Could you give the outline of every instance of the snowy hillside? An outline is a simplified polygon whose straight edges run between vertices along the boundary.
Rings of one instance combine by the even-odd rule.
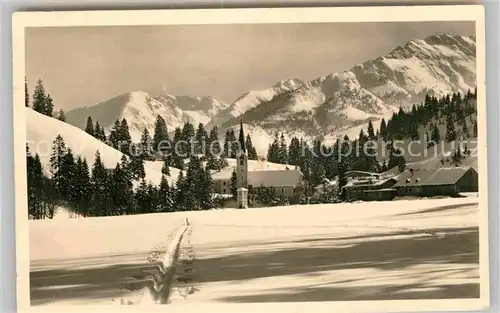
[[[361,127],[366,129],[368,121],[377,121],[392,114],[399,106],[408,107],[413,104],[421,102],[426,93],[442,95],[459,91],[464,92],[475,89],[476,83],[475,37],[437,35],[421,40],[414,40],[393,50],[385,56],[354,66],[352,69],[317,78],[309,82],[302,82],[280,92],[273,88],[266,90],[263,97],[257,99],[252,92],[244,95],[229,107],[225,112],[232,112],[235,118],[223,120],[223,126],[228,127],[236,126],[241,118],[261,138],[273,138],[275,131],[283,132],[288,139],[295,135],[300,134],[307,139],[322,136],[331,137],[358,134]],[[242,107],[247,109],[241,114]],[[259,154],[266,152],[258,149]],[[266,147],[269,142],[261,144]]]
[[[476,83],[476,45],[474,36],[468,37],[463,36],[435,35],[422,40],[412,40],[405,45],[398,47],[391,52],[387,56],[358,65],[351,70],[363,86],[387,103],[410,104],[421,100],[425,93],[445,94],[460,91],[474,90]]]
[[[296,79],[289,79],[287,80],[282,80],[276,83],[273,87],[262,90],[252,90],[242,95],[229,106],[214,117],[208,126],[218,125],[222,124],[231,119],[240,116],[249,110],[254,108],[264,102],[272,100],[277,95],[295,90],[306,83]]]
[[[114,168],[121,158],[122,153],[107,145],[78,128],[58,120],[39,113],[29,108],[26,108],[27,141],[31,154],[38,153],[48,175],[49,171],[49,163],[52,145],[56,137],[60,134],[64,139],[66,146],[70,147],[76,156],[80,156],[86,159],[90,168],[95,160],[95,152],[99,150],[104,166],[108,168]],[[159,168],[152,162],[145,162],[146,179],[156,184],[161,181],[161,167]],[[171,184],[175,182],[176,178],[170,180]]]
[[[219,101],[211,97],[196,97],[182,96],[178,97],[167,94],[161,95],[155,98],[143,91],[138,91],[127,93],[99,103],[95,106],[75,109],[67,113],[67,122],[80,128],[85,128],[87,118],[91,116],[94,122],[98,121],[108,134],[111,129],[116,119],[122,120],[124,118],[127,120],[132,140],[137,141],[139,140],[144,129],[147,128],[151,135],[153,134],[156,119],[158,115],[162,116],[166,121],[171,132],[175,127],[182,126],[185,122],[189,122],[195,125],[199,123],[207,124],[216,114],[228,106],[224,103]]]

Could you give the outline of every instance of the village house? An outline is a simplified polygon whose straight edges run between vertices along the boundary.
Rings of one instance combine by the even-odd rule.
[[[248,190],[248,194],[255,194],[259,188],[263,188],[272,189],[276,196],[290,198],[296,196],[301,192],[303,183],[303,175],[297,167],[291,166],[284,166],[284,168],[274,168],[268,169],[264,166],[257,168],[249,169],[249,162],[245,144],[245,138],[242,124],[240,125],[239,142],[240,151],[237,154],[236,163],[234,167],[230,166],[212,174],[212,179],[214,183],[214,192],[221,194],[227,194],[231,193],[231,177],[234,170],[237,180],[236,187],[238,189],[242,188]],[[261,161],[252,161],[255,162],[263,162]]]
[[[396,189],[392,188],[396,183],[397,179],[393,177],[384,178],[377,176],[361,179],[352,179],[343,187],[343,191],[347,200],[352,201],[360,200],[365,201],[386,201],[394,199],[397,196]]]
[[[258,191],[259,188],[272,188],[277,196],[282,195],[286,197],[292,197],[297,195],[301,191],[303,175],[298,169],[272,169],[268,170],[264,169],[248,170],[248,182],[247,186],[250,193],[254,193]],[[212,177],[214,184],[214,192],[222,194],[227,194],[231,193],[231,176],[234,168],[229,167],[228,169],[213,173]]]
[[[393,186],[397,191],[398,196],[417,196],[421,197],[442,196],[455,196],[460,193],[469,192],[478,192],[478,172],[472,167],[443,167],[436,169],[428,169],[416,170],[410,169],[400,174],[397,183]]]

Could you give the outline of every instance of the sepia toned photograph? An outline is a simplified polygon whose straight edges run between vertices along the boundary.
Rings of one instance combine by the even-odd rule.
[[[116,312],[123,306],[149,307],[156,311],[226,305],[313,310],[317,304],[335,311],[359,311],[405,309],[479,310],[489,307],[485,73],[483,8],[479,6],[436,6],[432,7],[249,9],[23,13],[14,15],[14,76],[16,168],[16,228],[18,275],[18,302],[21,307],[52,311],[57,308],[100,306]]]

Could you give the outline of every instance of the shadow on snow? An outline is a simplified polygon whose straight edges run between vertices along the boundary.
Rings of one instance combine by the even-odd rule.
[[[410,235],[403,238],[388,238],[385,234],[379,235],[353,237],[313,239],[310,243],[318,246],[291,249],[271,250],[260,252],[244,253],[216,258],[200,259],[195,260],[196,274],[194,280],[200,283],[231,281],[236,282],[250,279],[290,275],[321,275],[321,271],[369,268],[383,271],[404,270],[411,266],[418,265],[447,264],[479,264],[479,241],[478,226],[467,228],[441,229],[427,229],[427,233],[444,233],[444,236],[431,235],[418,237],[410,237],[414,232],[397,232],[389,236]],[[405,283],[403,278],[401,283],[390,285],[343,287],[336,283],[326,283],[321,288],[313,286],[282,290],[276,289],[274,293],[227,297],[217,299],[228,302],[249,302],[324,301],[416,299],[479,298],[479,283],[450,285],[444,283],[431,288],[431,282]],[[373,240],[357,242],[349,246],[335,246],[338,239],[369,239]],[[438,276],[452,278],[450,272],[437,268]],[[307,245],[308,241],[303,239],[302,243]]]

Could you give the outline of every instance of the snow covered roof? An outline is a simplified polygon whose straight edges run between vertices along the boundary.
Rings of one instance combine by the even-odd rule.
[[[248,166],[249,172],[256,171],[266,171],[285,170],[288,168],[288,170],[296,169],[294,165],[280,164],[266,161],[248,160]],[[230,180],[232,173],[236,168],[236,160],[231,158],[227,158],[228,166],[219,171],[212,171],[212,180]]]
[[[357,180],[355,179],[348,182],[344,187],[348,187],[346,188],[352,187],[356,188],[357,187],[376,186],[380,186],[392,180],[396,181],[398,180],[394,177],[391,177],[383,179],[361,180]]]
[[[444,167],[436,169],[430,169],[414,170],[413,173],[409,170],[404,172],[399,175],[398,182],[393,186],[396,187],[408,186],[431,185],[445,185],[454,184],[461,178],[470,170],[477,174],[477,173],[473,168],[468,166],[469,167]]]
[[[252,185],[254,187],[264,186],[267,187],[280,187],[291,186],[295,187],[301,184],[303,174],[299,170],[293,169],[288,170],[283,170],[251,171],[248,172],[248,185]]]
[[[252,185],[254,187],[264,186],[267,187],[275,187],[296,186],[300,185],[302,180],[303,174],[297,169],[271,169],[267,170],[249,170],[248,175],[248,185]],[[212,180],[230,180],[232,173],[232,169],[228,170],[224,169],[224,170],[212,174]]]
[[[344,174],[348,177],[380,177],[381,175],[382,174],[369,172],[364,171],[360,171],[352,170],[354,171],[349,171]]]

